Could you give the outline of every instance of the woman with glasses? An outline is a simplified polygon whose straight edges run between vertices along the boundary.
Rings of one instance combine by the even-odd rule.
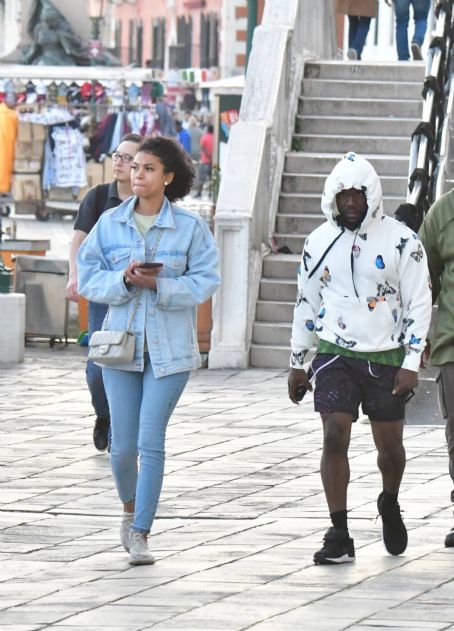
[[[139,145],[143,138],[137,134],[126,134],[122,139],[116,150],[112,155],[113,162],[112,167],[113,179],[111,183],[99,185],[91,188],[81,202],[74,227],[74,232],[70,248],[69,261],[70,270],[68,283],[66,289],[66,298],[78,303],[76,258],[81,244],[91,230],[105,211],[119,205],[133,195],[131,184],[131,171],[132,161]],[[107,449],[109,440],[110,414],[102,377],[101,368],[91,361],[87,361],[86,378],[96,416],[93,432],[93,441],[97,450],[102,451]],[[107,305],[89,300],[88,311],[88,338],[96,331],[100,330],[107,311]]]
[[[190,158],[176,141],[167,137],[143,139],[132,163],[131,181],[134,197],[103,215],[81,247],[78,256],[79,292],[90,300],[109,304],[105,325],[106,330],[126,330],[130,324],[135,336],[135,351],[133,361],[102,370],[110,409],[112,430],[111,462],[113,474],[124,512],[120,529],[121,543],[130,556],[129,562],[134,565],[154,563],[154,559],[148,549],[147,538],[154,520],[163,480],[166,430],[169,419],[187,383],[190,371],[200,366],[196,327],[196,306],[206,301],[215,291],[219,283],[217,247],[206,223],[198,214],[179,207],[173,202],[189,193],[194,177],[194,169]]]

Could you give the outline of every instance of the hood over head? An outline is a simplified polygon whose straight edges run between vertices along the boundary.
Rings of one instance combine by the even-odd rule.
[[[354,188],[365,192],[368,208],[367,213],[361,225],[361,230],[365,230],[374,222],[380,220],[383,215],[382,192],[380,180],[372,165],[365,159],[353,152],[348,152],[334,168],[326,180],[322,197],[321,206],[322,210],[329,222],[338,227],[336,219],[340,214],[336,203],[336,195],[343,190]]]

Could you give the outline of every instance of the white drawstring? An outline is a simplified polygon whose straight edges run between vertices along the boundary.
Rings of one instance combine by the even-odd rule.
[[[371,368],[370,361],[368,361],[368,367],[370,375],[375,378],[379,378],[377,377],[379,376],[373,373]]]
[[[336,356],[331,359],[327,362],[319,367],[313,374],[309,381],[311,382],[315,379],[317,374],[324,368],[328,366],[338,359],[340,358],[337,354]],[[312,367],[312,362],[314,361],[315,357],[314,357],[311,362],[311,369]]]

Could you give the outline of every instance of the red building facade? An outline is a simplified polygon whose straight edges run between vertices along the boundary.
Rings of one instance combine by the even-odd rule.
[[[191,68],[217,68],[222,76],[244,72],[246,56],[248,17],[252,0],[112,0],[111,23],[111,40],[114,51],[121,59],[124,65],[130,64],[164,70]],[[255,0],[254,12],[257,16],[257,23],[260,23],[263,12],[264,0]]]

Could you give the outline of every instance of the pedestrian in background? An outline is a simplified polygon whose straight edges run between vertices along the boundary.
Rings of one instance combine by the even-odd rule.
[[[446,437],[448,450],[449,468],[450,477],[454,485],[454,269],[453,265],[454,245],[454,189],[438,199],[429,210],[423,221],[419,234],[426,250],[427,254],[432,286],[432,296],[434,304],[438,299],[438,312],[434,336],[430,353],[430,364],[439,367],[440,372],[437,380],[439,385],[439,400],[442,415],[446,422]],[[454,548],[454,527],[445,538],[445,546]],[[451,492],[451,500],[454,504],[454,488]]]
[[[398,495],[406,461],[403,434],[406,400],[418,383],[417,375],[431,316],[431,297],[425,252],[416,234],[403,224],[384,214],[380,181],[370,162],[350,152],[336,165],[326,181],[322,198],[322,210],[328,220],[306,238],[298,275],[298,292],[294,312],[291,345],[291,367],[288,380],[289,398],[296,404],[300,398],[299,389],[312,390],[304,364],[306,354],[318,337],[317,353],[311,364],[315,379],[314,405],[322,420],[324,440],[320,471],[332,525],[325,534],[323,547],[313,555],[315,564],[336,564],[355,561],[354,541],[349,534],[347,518],[347,492],[350,476],[348,452],[353,422],[357,420],[359,405],[369,418],[383,484],[376,506],[382,519],[383,540],[388,553],[395,555],[403,553],[407,545],[407,532],[401,516]]]
[[[131,133],[124,136],[112,156],[113,181],[109,184],[98,185],[90,189],[83,199],[80,205],[74,227],[74,232],[70,246],[69,261],[69,278],[66,289],[66,298],[77,303],[80,297],[77,290],[77,271],[76,258],[81,244],[88,234],[96,224],[103,212],[119,205],[133,194],[131,186],[131,168],[133,159],[139,145],[143,139],[140,135]],[[91,396],[92,403],[96,416],[93,432],[93,441],[97,450],[102,451],[107,450],[109,438],[110,417],[109,408],[104,387],[101,368],[88,359],[86,370],[87,383]],[[107,305],[93,301],[89,301],[88,308],[88,339],[96,331],[100,330],[107,312]]]
[[[200,143],[203,133],[198,123],[196,116],[192,115],[189,119],[188,124],[188,132],[191,138],[191,156],[194,161],[198,162],[200,158],[201,148]]]
[[[378,0],[336,0],[336,9],[337,13],[344,14],[348,16],[349,27],[348,32],[348,46],[347,57],[351,60],[360,60],[369,30],[372,18],[377,17],[378,11]]]
[[[201,151],[198,172],[198,189],[195,197],[201,197],[204,184],[211,178],[214,141],[214,128],[212,124],[208,124],[206,130],[202,135],[200,141],[200,145]]]
[[[410,16],[410,5],[412,5],[414,22],[414,33],[411,42],[411,49],[413,60],[423,60],[421,48],[423,44],[427,29],[428,15],[430,8],[431,0],[384,0],[390,6],[394,5],[396,20],[396,42],[398,58],[400,60],[406,61],[410,59],[409,43],[408,38],[408,31]]]
[[[155,516],[164,474],[165,438],[167,424],[189,378],[189,371],[201,366],[197,343],[196,320],[196,306],[204,302],[213,294],[219,283],[218,266],[218,251],[208,225],[198,214],[179,207],[172,202],[189,194],[194,175],[193,163],[176,141],[166,137],[146,138],[140,145],[132,166],[132,188],[135,196],[102,216],[78,252],[79,292],[91,300],[110,305],[104,328],[108,330],[126,330],[131,320],[136,342],[133,362],[113,368],[102,368],[111,415],[112,435],[111,459],[112,471],[124,512],[120,530],[121,541],[133,565],[154,563],[154,559],[148,549],[147,537]],[[164,264],[157,270],[143,265],[152,262]]]
[[[177,120],[175,124],[178,140],[188,155],[191,155],[191,137],[187,129],[184,128],[181,121]]]
[[[158,121],[159,133],[164,136],[176,137],[175,122],[172,111],[169,104],[165,100],[163,96],[161,96],[156,99],[155,110]]]

